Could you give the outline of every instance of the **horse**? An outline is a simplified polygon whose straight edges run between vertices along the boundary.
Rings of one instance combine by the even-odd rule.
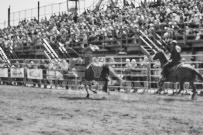
[[[106,64],[102,64],[90,63],[90,64],[86,66],[85,64],[85,60],[84,60],[81,58],[73,58],[69,60],[69,70],[76,69],[76,70],[78,77],[82,78],[82,81],[85,87],[87,93],[86,97],[89,98],[89,93],[87,87],[87,85],[89,85],[89,89],[94,93],[98,93],[95,91],[91,90],[91,83],[87,84],[87,82],[97,81],[101,82],[100,81],[104,82],[103,91],[109,94],[108,90],[107,92],[108,82],[108,77],[114,77],[119,83],[123,83],[123,80],[117,76],[115,72],[112,67],[111,67]]]
[[[185,82],[189,82],[190,85],[192,89],[192,93],[191,98],[193,100],[197,92],[196,93],[196,88],[194,84],[195,80],[196,82],[196,77],[198,77],[202,82],[203,80],[203,78],[199,71],[198,71],[192,66],[188,64],[184,64],[183,62],[178,63],[180,64],[174,65],[171,69],[170,67],[170,72],[169,77],[165,81],[174,82],[179,82],[180,88],[178,92],[176,93],[179,94],[183,89],[184,91],[184,87],[183,87]],[[154,61],[155,60],[159,60],[161,64],[161,69],[163,70],[164,65],[169,61],[166,57],[164,52],[162,51],[164,50],[160,50],[152,57]],[[163,79],[161,79],[158,84],[162,87],[164,83],[164,81]],[[160,93],[160,90],[159,91]]]

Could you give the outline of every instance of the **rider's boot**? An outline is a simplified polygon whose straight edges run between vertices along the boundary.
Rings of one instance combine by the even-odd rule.
[[[163,75],[162,79],[160,80],[164,81],[167,81],[168,77],[168,75]]]
[[[162,79],[160,80],[165,81],[168,79],[168,74],[169,74],[167,70],[163,73]]]

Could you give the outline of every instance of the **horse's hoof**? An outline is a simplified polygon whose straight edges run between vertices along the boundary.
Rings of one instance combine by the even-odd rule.
[[[110,92],[106,91],[103,91],[108,94],[106,95],[110,95]]]
[[[196,95],[195,97],[196,94],[192,94],[191,96],[191,100],[195,100],[196,99]]]
[[[175,93],[175,95],[180,96],[180,93]]]
[[[106,93],[109,91],[105,90],[101,90]]]
[[[89,94],[88,95],[87,93],[86,98],[89,98]]]
[[[177,94],[177,95],[181,97],[185,94],[182,93]]]

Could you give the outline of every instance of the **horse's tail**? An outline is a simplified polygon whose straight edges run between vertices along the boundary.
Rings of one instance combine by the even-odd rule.
[[[114,71],[112,67],[108,67],[109,69],[109,76],[114,79],[115,79],[120,82],[123,82],[123,79],[117,75],[115,71]]]
[[[203,77],[199,71],[195,69],[195,71],[194,69],[195,73],[201,81],[203,81]]]

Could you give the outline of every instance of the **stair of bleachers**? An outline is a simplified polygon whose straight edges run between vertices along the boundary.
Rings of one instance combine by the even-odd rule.
[[[139,29],[140,34],[139,39],[140,37],[141,43],[140,48],[143,53],[148,56],[153,55],[161,48],[159,47],[145,34],[140,30]]]
[[[8,63],[10,63],[10,61],[2,48],[0,46],[0,58]]]
[[[26,21],[24,20],[19,22],[20,26],[7,28],[10,31],[19,31],[23,31],[22,34],[14,33],[11,34],[12,36],[8,38],[8,34],[6,29],[0,32],[0,37],[2,37],[2,48],[4,49],[4,45],[8,45],[13,42],[16,48],[9,50],[4,50],[8,58],[9,59],[24,58],[22,59],[31,58],[63,58],[74,57],[74,51],[66,50],[67,49],[66,45],[70,47],[78,53],[81,54],[83,49],[82,44],[90,44],[99,46],[100,50],[99,54],[112,54],[117,55],[120,50],[126,48],[127,53],[123,54],[140,54],[140,52],[146,55],[153,55],[159,49],[168,49],[168,40],[177,40],[183,51],[185,49],[191,53],[202,51],[203,35],[203,29],[202,20],[192,22],[189,20],[195,16],[193,15],[185,20],[175,20],[181,16],[171,9],[171,11],[169,11],[178,17],[166,16],[166,10],[164,7],[162,12],[153,8],[154,7],[160,8],[160,3],[155,3],[151,4],[146,1],[141,4],[139,8],[132,5],[126,5],[118,8],[113,0],[95,0],[93,4],[93,9],[89,9],[82,14],[78,14],[78,21],[74,19],[73,14],[62,13],[58,15],[53,14],[50,18],[47,18],[38,23],[36,19]],[[162,2],[161,6],[166,7],[171,4],[181,7],[181,3],[172,1]],[[152,19],[155,15],[154,13],[165,16],[162,21],[158,18]],[[39,44],[43,38],[46,38],[50,45]],[[59,42],[63,43],[64,47],[53,43],[57,43]],[[198,7],[197,12],[200,12],[202,7]],[[143,29],[141,31],[137,32],[137,29]],[[146,8],[150,11],[145,13]],[[198,5],[198,1],[193,4]],[[163,34],[168,35],[166,38]],[[182,14],[186,14],[184,10]],[[52,26],[49,21],[54,24]],[[28,24],[30,28],[26,28]],[[70,39],[70,43],[66,40]],[[193,48],[199,48],[196,50]],[[137,12],[137,14],[133,13]]]
[[[44,41],[43,46],[45,47],[46,51],[45,50],[46,57],[48,54],[48,58],[55,59],[59,59],[59,56],[58,55],[52,47],[45,38],[44,40],[43,38],[43,43]]]

